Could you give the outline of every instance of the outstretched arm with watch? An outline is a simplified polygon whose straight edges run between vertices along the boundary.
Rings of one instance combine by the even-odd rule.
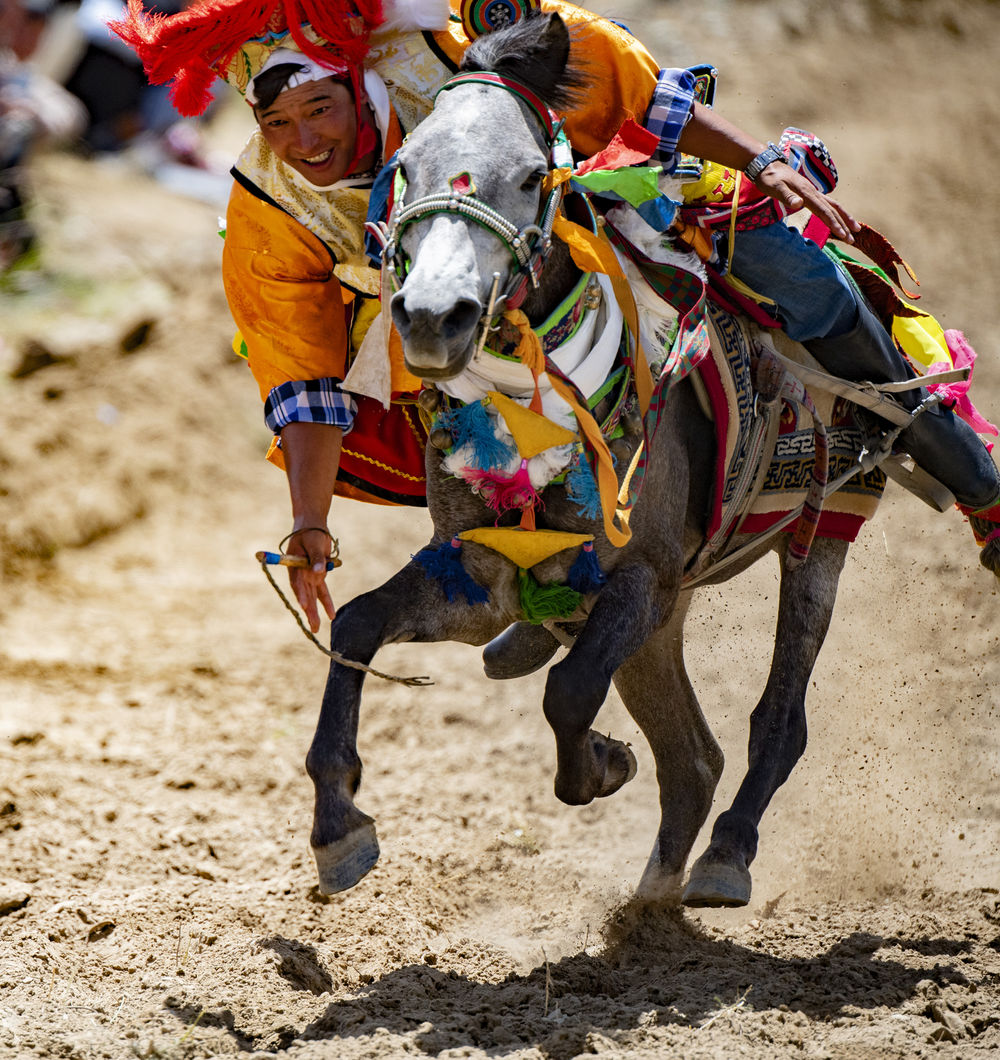
[[[785,163],[783,155],[771,144],[765,144],[726,120],[710,108],[695,102],[690,116],[678,140],[678,148],[686,154],[716,162],[745,172],[759,189],[785,205],[791,213],[806,207],[827,225],[835,236],[849,243],[853,242],[853,232],[859,231],[860,225],[840,203],[821,192],[803,175]]]

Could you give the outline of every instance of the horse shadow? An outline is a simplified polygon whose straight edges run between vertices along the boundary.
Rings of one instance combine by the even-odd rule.
[[[958,961],[972,945],[965,939],[887,936],[855,930],[813,956],[787,958],[717,935],[678,911],[665,911],[634,899],[612,914],[605,925],[605,945],[599,953],[583,951],[499,981],[459,974],[426,962],[400,966],[347,997],[331,1001],[317,1018],[301,1027],[288,1025],[266,1042],[247,1027],[238,1027],[229,1011],[209,1013],[193,1004],[166,1006],[186,1026],[196,1021],[225,1028],[239,1049],[286,1048],[294,1041],[318,1041],[370,1036],[379,1030],[412,1035],[415,1046],[429,1055],[470,1046],[497,1055],[533,1047],[549,1060],[565,1060],[586,1051],[595,1035],[613,1037],[652,1024],[695,1027],[746,1004],[752,1010],[794,1010],[811,1019],[827,1020],[883,1006],[896,1007],[916,995],[920,980],[931,980],[941,987],[968,982]],[[293,984],[318,994],[317,987],[333,980],[323,968],[303,981],[300,967],[284,960],[277,970]],[[308,946],[277,937],[258,943],[277,952],[303,957]],[[914,967],[890,955],[893,949],[941,958],[932,968]]]

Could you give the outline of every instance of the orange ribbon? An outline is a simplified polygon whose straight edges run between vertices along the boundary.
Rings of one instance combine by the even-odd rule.
[[[520,335],[519,343],[515,353],[531,373],[534,383],[534,392],[529,407],[534,412],[542,414],[542,405],[538,382],[539,376],[545,369],[545,356],[541,341],[531,326],[525,313],[518,308],[503,312],[503,318],[518,328]]]
[[[589,442],[597,457],[597,482],[603,517],[604,530],[609,542],[616,547],[622,547],[630,540],[631,531],[627,523],[620,519],[617,511],[618,483],[610,451],[598,425],[591,413],[578,401],[572,389],[561,380],[550,375],[550,380],[554,389],[570,406],[576,416],[579,431]],[[616,526],[616,520],[622,524]]]

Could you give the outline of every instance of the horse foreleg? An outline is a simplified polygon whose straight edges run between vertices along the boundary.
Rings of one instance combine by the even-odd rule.
[[[358,809],[353,800],[361,783],[362,765],[357,749],[357,737],[364,672],[332,662],[330,668],[316,730],[305,764],[315,789],[314,823],[311,838],[322,893],[331,893],[351,888],[375,866],[380,853],[373,819]],[[483,643],[506,625],[487,605],[446,604],[440,589],[412,562],[380,587],[349,602],[340,609],[331,629],[331,648],[345,658],[368,665],[380,647],[388,643],[411,640],[432,641],[452,639]]]
[[[581,805],[614,792],[635,775],[635,757],[625,743],[605,737],[590,728],[608,692],[613,675],[623,661],[638,650],[658,623],[660,613],[656,605],[656,577],[652,569],[641,564],[615,570],[602,590],[585,625],[566,657],[549,670],[542,708],[556,738],[557,770],[554,786],[557,798],[571,805]]]
[[[847,553],[848,543],[829,539],[816,540],[806,564],[792,572],[782,571],[776,636],[771,668],[764,692],[751,716],[747,772],[730,809],[717,818],[709,847],[693,866],[682,901],[689,906],[740,906],[748,904],[751,891],[750,865],[756,855],[759,823],[774,793],[782,785],[805,749],[807,734],[805,699],[809,679],[832,618],[839,577]]]
[[[678,903],[680,897],[683,872],[692,847],[710,811],[713,795],[723,768],[723,754],[705,720],[685,669],[683,655],[683,624],[691,596],[680,599],[668,623],[653,634],[638,652],[622,663],[613,680],[628,711],[644,733],[654,757],[658,780],[661,817],[657,836],[637,893],[642,898]]]
[[[362,765],[356,746],[363,672],[331,663],[315,735],[306,757],[306,769],[315,789],[314,820],[310,841],[316,863],[321,892],[329,894],[352,887],[375,866],[380,853],[373,819],[354,806],[354,797],[361,784]],[[374,618],[359,631],[351,629],[353,614],[347,606],[338,613],[331,642],[333,648],[345,657],[368,664],[381,643],[381,632]],[[366,648],[360,648],[358,632],[368,633]],[[345,629],[354,635],[344,637]]]

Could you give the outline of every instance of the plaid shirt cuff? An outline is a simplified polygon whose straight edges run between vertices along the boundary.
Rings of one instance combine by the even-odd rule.
[[[645,127],[659,138],[659,144],[651,159],[662,165],[665,172],[672,174],[679,160],[678,141],[692,113],[695,99],[696,79],[693,71],[684,69],[665,69],[660,71],[657,83],[645,121]]]
[[[321,423],[341,427],[347,434],[353,425],[356,408],[354,399],[340,389],[340,380],[333,378],[322,378],[311,380],[286,382],[272,389],[266,400],[264,410],[265,423],[274,434],[279,434],[282,428],[293,422]]]

